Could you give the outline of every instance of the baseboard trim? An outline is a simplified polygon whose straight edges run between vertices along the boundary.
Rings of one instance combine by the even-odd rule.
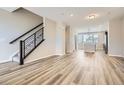
[[[28,61],[25,61],[25,63],[29,63],[41,60],[42,61],[48,60],[48,59],[60,56],[62,55],[52,55],[50,56],[49,56],[41,58]],[[10,59],[8,60],[6,60],[0,61],[0,63],[4,63],[11,62],[13,61]]]
[[[118,57],[123,57],[124,59],[124,56],[120,55],[118,55],[108,54],[109,56]]]
[[[48,60],[48,59],[60,56],[61,55],[53,55],[45,57],[32,60],[28,61],[25,61],[25,63],[29,63],[37,61],[40,61],[38,60],[43,61]]]
[[[9,60],[5,60],[1,61],[0,62],[1,63],[11,62],[10,58]]]

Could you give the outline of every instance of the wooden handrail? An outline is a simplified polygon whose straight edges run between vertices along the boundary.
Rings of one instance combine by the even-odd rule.
[[[10,44],[12,44],[24,36],[31,32],[35,29],[44,24],[42,23],[40,23],[40,24],[36,26],[30,30],[18,37],[10,42]]]

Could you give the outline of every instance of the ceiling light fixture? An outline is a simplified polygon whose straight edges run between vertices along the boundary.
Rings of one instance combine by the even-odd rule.
[[[95,19],[95,15],[90,15],[89,14],[88,19]]]
[[[71,14],[70,14],[71,17],[75,15]]]
[[[87,16],[86,19],[91,20],[93,20],[99,16],[98,14],[91,14]]]

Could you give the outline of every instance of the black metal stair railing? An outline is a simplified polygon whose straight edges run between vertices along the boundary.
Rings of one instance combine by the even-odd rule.
[[[26,40],[21,40],[20,43],[20,65],[23,65],[24,63],[24,59],[35,49],[45,40],[44,37],[44,27],[43,27],[37,31],[30,36],[25,39]]]
[[[43,26],[43,23],[40,23],[40,24],[34,27],[28,31],[16,38],[10,42],[8,43],[12,44],[17,41],[23,37],[36,29],[41,26]]]

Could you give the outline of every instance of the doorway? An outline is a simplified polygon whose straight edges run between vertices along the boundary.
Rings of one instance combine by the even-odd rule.
[[[106,31],[104,35],[105,40],[104,43],[105,41],[104,45],[104,49],[106,54],[108,54],[108,32]]]

